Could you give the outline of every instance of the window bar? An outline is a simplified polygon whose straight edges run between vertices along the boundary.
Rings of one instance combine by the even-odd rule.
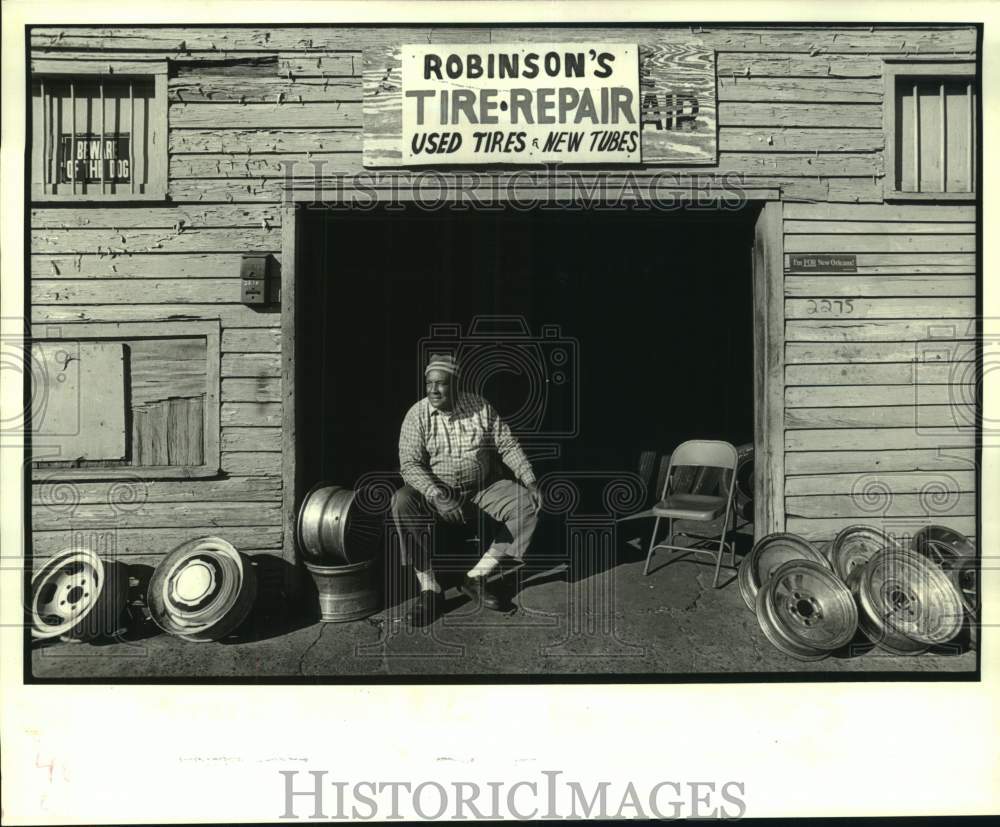
[[[918,87],[915,82],[913,88],[914,138],[914,145],[913,149],[914,159],[914,192],[921,192],[920,179],[920,111]]]
[[[49,169],[48,148],[49,144],[48,139],[48,109],[45,85],[44,80],[40,80],[40,95],[42,107],[43,159],[43,170],[42,193],[47,192],[47,186],[50,180]]]
[[[968,81],[966,91],[969,131],[969,137],[967,149],[966,166],[968,186],[967,192],[974,192],[974,181],[975,129],[975,109],[974,105],[972,83]]]
[[[944,82],[939,85],[939,95],[941,115],[940,142],[940,192],[947,192],[947,153],[946,149],[947,137],[947,130],[946,99]]]
[[[135,194],[135,178],[136,178],[134,166],[134,90],[133,81],[129,80],[129,85],[129,170],[130,188],[131,194]]]
[[[98,156],[100,168],[101,193],[104,194],[106,190],[105,183],[105,134],[106,130],[105,113],[105,104],[103,79],[99,79],[99,98],[101,110],[101,133]]]
[[[76,193],[76,180],[75,176],[76,164],[76,118],[75,95],[75,85],[71,80],[70,85],[71,119],[71,153],[70,164],[72,192],[75,196]]]

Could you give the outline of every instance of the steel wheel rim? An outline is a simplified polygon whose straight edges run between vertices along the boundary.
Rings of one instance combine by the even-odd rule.
[[[819,660],[826,657],[828,653],[807,645],[803,645],[801,641],[797,640],[784,629],[775,611],[775,607],[772,601],[765,596],[764,601],[768,619],[771,627],[779,638],[783,641],[786,651],[803,660]]]
[[[870,602],[861,590],[861,581],[865,566],[854,569],[846,582],[858,604],[858,625],[864,635],[874,644],[890,654],[908,656],[920,654],[927,651],[929,647],[881,625],[875,616]]]
[[[347,553],[345,537],[349,511],[354,495],[353,491],[341,488],[335,491],[324,501],[322,511],[319,528],[319,535],[322,548],[330,548],[338,551],[345,562],[350,562]]]
[[[147,589],[147,601],[153,621],[164,631],[187,640],[201,641],[219,639],[233,630],[246,618],[256,594],[256,581],[251,566],[244,564],[243,556],[228,542],[218,537],[203,537],[184,543],[172,550],[154,570]],[[186,580],[194,570],[203,569],[207,571],[196,581]]]
[[[865,567],[860,579],[860,591],[872,616],[878,624],[908,639],[928,646],[946,643],[954,638],[960,631],[964,614],[960,593],[945,574],[923,556],[910,552],[896,550],[885,552],[875,557]]]
[[[863,525],[845,527],[836,536],[829,546],[828,555],[833,570],[845,583],[853,570],[864,565],[880,551],[887,548],[894,549],[899,548],[898,543],[886,533],[874,527]]]
[[[948,527],[937,525],[929,525],[919,530],[913,538],[912,545],[912,550],[930,559],[942,567],[947,563],[959,558],[968,557],[976,557],[976,546],[964,535]]]
[[[95,609],[105,584],[104,564],[95,552],[84,548],[70,548],[61,552],[46,562],[32,580],[31,616],[32,624],[32,636],[38,639],[46,639],[69,634]]]
[[[358,491],[321,481],[311,489],[300,506],[296,522],[296,536],[303,561],[319,565],[342,565],[363,562],[374,557],[379,550],[374,540],[381,537],[383,519],[380,514],[370,514],[355,506]]]
[[[978,617],[978,567],[976,558],[962,558],[948,573],[958,590],[963,607],[970,617]]]
[[[296,523],[296,534],[303,556],[310,559],[321,560],[331,556],[345,561],[343,537],[346,520],[340,518],[347,510],[355,492],[322,480],[312,487],[304,498],[299,510]],[[348,496],[347,503],[343,502],[345,492]]]
[[[965,535],[944,526],[933,525],[922,528],[913,538],[912,549],[938,566],[949,578],[958,591],[964,610],[970,615],[975,615],[978,607],[978,574],[976,561],[978,556],[976,547]]]
[[[768,599],[768,593],[766,589],[762,589],[757,592],[755,605],[758,624],[769,642],[777,649],[783,653],[799,660],[808,661],[820,660],[826,657],[827,653],[797,646],[780,634],[775,618],[772,614]]]
[[[229,557],[210,553],[197,553],[178,561],[167,570],[161,586],[161,598],[168,609],[171,620],[178,627],[202,632],[204,625],[211,625],[211,619],[218,614],[220,604],[235,602],[242,573],[240,564]],[[183,601],[179,593],[183,583],[193,569],[210,568],[215,582],[192,604]]]
[[[857,607],[850,591],[829,569],[811,560],[789,561],[777,570],[765,586],[774,621],[781,634],[802,647],[829,653],[846,646],[856,634],[858,621]]]
[[[974,552],[969,554],[959,545],[936,539],[924,539],[920,546],[914,545],[912,549],[943,569],[947,569],[961,559],[975,556]]]
[[[738,460],[735,475],[735,492],[739,501],[738,506],[743,507],[752,502],[754,497],[754,446],[748,443],[737,447]]]
[[[737,573],[737,580],[741,596],[750,611],[756,611],[755,596],[752,584],[750,581],[750,556],[748,555],[742,560]]]
[[[249,615],[257,596],[257,582],[254,567],[249,565],[243,565],[243,577],[242,586],[237,595],[235,601],[228,611],[217,622],[202,630],[178,635],[180,637],[191,642],[208,642],[222,639],[236,630]]]
[[[797,535],[789,533],[774,533],[766,536],[756,543],[741,565],[740,572],[747,566],[746,574],[740,584],[744,599],[750,608],[756,609],[756,597],[761,587],[780,566],[786,562],[804,559],[812,561],[822,566],[828,567],[828,563],[821,553],[807,540]]]
[[[832,542],[831,540],[827,540],[816,546],[818,551],[822,554],[831,570],[833,569],[830,557]]]

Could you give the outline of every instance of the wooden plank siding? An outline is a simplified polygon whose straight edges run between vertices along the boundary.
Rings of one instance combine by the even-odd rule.
[[[167,59],[174,69],[168,77],[168,202],[144,205],[33,203],[30,213],[31,321],[55,325],[70,321],[143,322],[154,336],[158,323],[186,319],[219,319],[221,327],[220,470],[219,479],[143,482],[143,499],[122,518],[108,505],[114,483],[77,484],[79,499],[62,525],[50,512],[55,483],[36,483],[34,553],[48,555],[68,544],[76,527],[95,535],[109,531],[118,553],[154,558],[194,535],[220,533],[239,547],[280,554],[287,537],[288,482],[282,486],[282,442],[288,437],[281,347],[289,348],[278,303],[257,310],[239,304],[239,258],[246,252],[271,252],[280,263],[287,182],[299,197],[329,194],[333,176],[362,174],[362,58],[364,50],[408,42],[635,41],[637,30],[626,27],[342,27],[209,28],[171,27],[38,27],[31,29],[31,64],[35,72],[128,72]],[[821,538],[855,518],[850,498],[860,476],[889,471],[901,497],[892,513],[915,518],[927,474],[950,474],[960,487],[962,513],[940,521],[971,533],[972,453],[969,434],[948,420],[950,382],[973,382],[955,366],[973,364],[976,212],[968,205],[883,205],[885,139],[882,127],[882,56],[975,56],[977,33],[972,26],[677,27],[643,28],[642,38],[681,43],[694,37],[717,52],[718,162],[714,167],[646,167],[605,170],[608,185],[645,187],[672,174],[678,189],[730,193],[736,175],[750,198],[783,200],[784,252],[854,252],[859,272],[851,275],[788,274],[784,279],[784,452],[786,529]],[[580,170],[539,180],[539,192],[592,187],[595,173]],[[412,184],[412,172],[369,174],[364,184],[375,193]],[[486,172],[475,193],[504,193],[515,172]],[[833,298],[854,300],[850,319],[809,303]],[[915,376],[913,359],[933,333],[941,340]],[[836,513],[822,518],[818,500],[833,497]],[[928,418],[916,429],[907,424],[915,405]],[[247,61],[253,71],[241,73],[232,61]]]
[[[379,48],[417,37],[419,42],[485,42],[500,36],[511,43],[546,36],[568,41],[598,37],[613,41],[635,40],[636,30],[589,27],[563,30],[539,27],[490,30],[453,27],[375,29],[129,29],[126,34],[99,29],[37,29],[32,36],[33,58],[47,67],[52,61],[172,59],[184,67],[169,82],[171,196],[177,201],[272,202],[280,198],[280,180],[288,167],[292,175],[313,179],[318,163],[323,176],[361,172],[361,57],[365,48]],[[643,37],[679,43],[696,37],[718,52],[719,162],[716,173],[735,172],[781,188],[791,197],[879,201],[882,173],[881,85],[868,80],[881,76],[881,54],[953,55],[975,50],[975,30],[967,26],[943,30],[921,27],[865,29],[845,26],[816,29],[644,28]],[[220,60],[276,58],[267,77],[255,66],[252,77],[217,71]]]
[[[128,51],[133,59],[139,54],[168,56],[178,59],[212,56],[220,57],[298,53],[307,58],[329,52],[358,53],[365,49],[406,42],[482,42],[502,36],[507,42],[559,42],[578,40],[625,42],[636,37],[633,29],[602,26],[554,27],[538,26],[505,26],[488,29],[464,26],[207,28],[189,27],[33,27],[31,41],[33,57],[92,52],[106,55]],[[668,42],[696,37],[719,52],[739,52],[744,59],[788,54],[800,58],[818,56],[820,67],[829,62],[831,54],[851,56],[957,54],[975,56],[976,32],[973,26],[861,26],[839,25],[795,28],[682,26],[642,28],[644,35]]]
[[[976,356],[974,316],[976,312],[975,212],[972,206],[784,204],[786,328],[785,373],[786,528],[813,539],[824,540],[851,523],[866,523],[911,533],[922,523],[939,523],[975,535],[976,477],[974,464]],[[807,273],[790,269],[790,252],[857,253],[858,273]]]
[[[181,543],[203,535],[221,535],[240,550],[258,549],[273,554],[280,554],[282,549],[282,527],[264,521],[271,515],[263,514],[261,521],[228,526],[206,525],[207,519],[203,516],[198,525],[178,526],[175,522],[166,528],[147,525],[117,528],[105,522],[102,526],[81,525],[80,529],[72,528],[33,531],[33,550],[36,561],[45,559],[82,540],[90,548],[105,549],[124,558],[141,555],[154,555],[159,558]]]

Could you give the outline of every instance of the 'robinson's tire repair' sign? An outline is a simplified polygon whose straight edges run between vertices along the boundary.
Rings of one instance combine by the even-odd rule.
[[[364,161],[366,166],[474,165],[555,162],[570,164],[715,164],[716,156],[715,53],[696,44],[571,43],[457,44],[415,44],[365,52]]]

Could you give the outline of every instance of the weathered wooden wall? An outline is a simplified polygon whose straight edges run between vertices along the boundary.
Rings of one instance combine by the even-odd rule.
[[[942,523],[974,536],[976,476],[974,463],[975,381],[975,207],[904,204],[850,205],[785,203],[784,236],[786,263],[791,253],[831,251],[857,254],[857,273],[805,274],[785,269],[785,503],[788,530],[816,538],[827,538],[841,528],[856,522],[880,523],[905,535],[926,522]]]
[[[222,480],[145,483],[145,503],[126,510],[114,507],[115,483],[87,483],[71,511],[59,511],[60,494],[54,485],[35,485],[35,551],[44,556],[67,543],[72,528],[116,528],[117,552],[153,558],[194,533],[222,533],[244,550],[279,552],[282,546],[280,310],[275,304],[260,312],[239,305],[239,255],[250,251],[280,254],[282,181],[288,166],[305,189],[317,176],[362,172],[362,50],[401,42],[634,41],[632,29],[278,28],[38,28],[31,35],[33,70],[73,72],[76,65],[129,67],[166,59],[179,62],[169,82],[169,204],[150,206],[36,204],[31,208],[31,314],[34,322],[105,321],[157,321],[218,318],[222,326],[221,407]],[[873,470],[893,471],[919,497],[919,469],[948,470],[966,492],[949,521],[966,531],[971,527],[971,443],[961,436],[945,460],[934,450],[951,439],[938,431],[917,434],[903,422],[913,385],[904,356],[930,319],[967,324],[973,303],[973,218],[968,207],[883,207],[882,57],[908,55],[975,56],[974,27],[655,29],[664,42],[695,37],[717,52],[719,166],[676,170],[680,180],[714,180],[727,173],[740,173],[757,197],[842,203],[834,212],[789,204],[784,216],[787,249],[858,251],[863,273],[822,283],[787,277],[787,504],[789,529],[822,535],[856,516],[847,500],[858,475]],[[855,314],[848,320],[805,315],[806,300],[856,289]],[[926,413],[940,420],[948,386],[941,379]],[[896,498],[894,509],[916,515],[916,500]],[[251,72],[221,63],[258,58]],[[657,169],[634,172],[640,180]]]

